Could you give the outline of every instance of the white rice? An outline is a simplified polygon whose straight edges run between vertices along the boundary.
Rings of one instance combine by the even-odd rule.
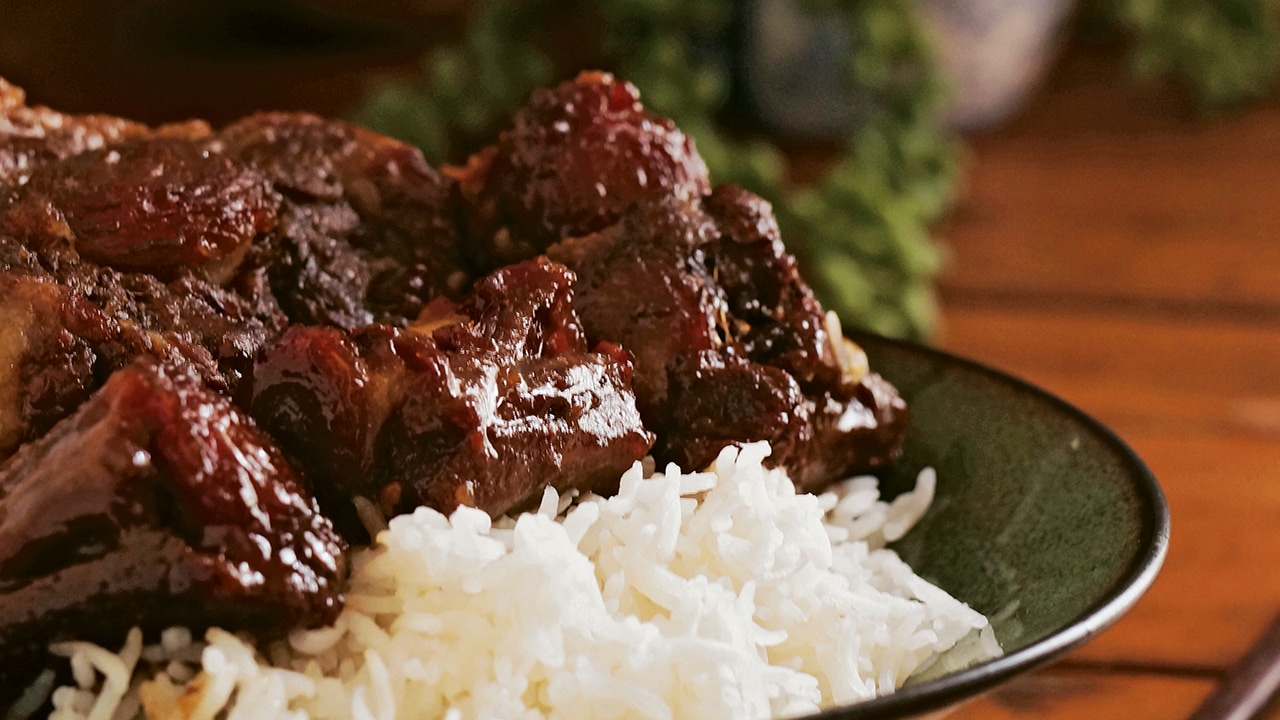
[[[449,518],[427,508],[392,520],[373,548],[355,552],[346,609],[333,627],[299,633],[260,651],[231,633],[211,629],[200,643],[183,629],[172,629],[146,649],[136,630],[119,654],[85,643],[63,643],[52,649],[70,659],[76,685],[53,690],[54,720],[183,720],[316,719],[753,718],[795,716],[888,693],[963,640],[967,662],[1000,654],[985,618],[914,574],[884,543],[902,536],[933,500],[934,472],[921,472],[916,489],[888,503],[880,501],[875,478],[854,478],[821,496],[798,494],[784,472],[762,468],[767,444],[723,451],[710,472],[684,474],[674,466],[647,478],[639,463],[624,475],[616,497],[561,498],[548,489],[539,511],[492,523],[483,512],[462,508]]]

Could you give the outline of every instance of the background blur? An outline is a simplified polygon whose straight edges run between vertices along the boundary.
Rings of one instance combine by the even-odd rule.
[[[832,297],[891,330],[923,337],[1039,384],[1096,416],[1130,442],[1163,482],[1173,513],[1174,537],[1165,570],[1149,595],[1117,626],[1063,661],[1028,676],[957,712],[955,718],[1184,718],[1222,681],[1280,608],[1280,361],[1280,105],[1271,89],[1280,59],[1276,3],[1269,0],[1062,2],[1043,0],[922,0],[914,6],[934,37],[951,98],[938,120],[966,130],[958,173],[927,235],[885,236],[929,248],[929,260],[907,268],[926,293],[889,293],[871,310],[836,296],[859,279],[857,267],[827,280]],[[347,116],[368,110],[367,99],[389,80],[419,77],[430,50],[464,37],[471,5],[457,1],[367,0],[102,0],[0,0],[0,75],[25,88],[32,101],[66,111],[113,113],[154,123],[200,116],[218,125],[257,109],[302,109]],[[801,124],[813,112],[787,113],[826,92],[813,107],[832,109],[841,101],[820,85],[742,75],[743,59],[766,57],[801,36],[805,48],[839,48],[850,39],[793,20],[783,2],[743,2],[761,22],[746,52],[732,38],[734,88],[747,84],[755,103],[730,104],[730,125],[743,125],[778,140],[787,184],[803,185],[826,173],[843,142]],[[567,64],[600,33],[588,17],[558,25],[558,51]],[[833,56],[817,54],[802,75],[812,80]],[[870,213],[897,218],[858,197]],[[837,123],[866,120],[856,111]],[[859,249],[874,261],[885,251]]]
[[[371,71],[409,67],[427,45],[459,33],[466,11],[462,3],[383,0],[357,2],[350,0],[110,0],[88,3],[71,0],[1,0],[0,5],[0,75],[27,89],[31,99],[63,111],[116,113],[152,123],[200,116],[218,125],[258,109],[306,108],[329,114],[342,114],[356,105]]]

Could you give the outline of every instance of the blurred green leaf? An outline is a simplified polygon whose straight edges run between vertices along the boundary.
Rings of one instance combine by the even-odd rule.
[[[1190,90],[1206,112],[1213,112],[1267,96],[1273,92],[1280,78],[1280,0],[1114,0],[1107,8],[1114,21],[1134,37],[1130,63],[1136,78],[1146,81],[1171,78],[1181,82]]]

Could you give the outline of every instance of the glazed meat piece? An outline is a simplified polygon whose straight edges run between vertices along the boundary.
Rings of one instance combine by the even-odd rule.
[[[115,370],[143,354],[191,368],[213,389],[234,393],[264,342],[279,335],[287,322],[267,287],[264,270],[243,264],[251,248],[276,228],[280,199],[264,176],[237,162],[208,151],[200,132],[153,131],[129,124],[128,130],[96,140],[97,150],[67,142],[25,165],[21,182],[0,183],[0,283],[6,290],[0,333],[11,339],[4,351],[13,361],[0,367],[0,458],[8,456],[20,443],[39,436],[76,407]],[[8,118],[24,118],[26,136],[43,141],[85,137],[84,119],[16,105],[8,111]],[[16,138],[17,125],[11,121],[7,137]]]
[[[706,166],[689,139],[671,121],[644,110],[635,87],[606,73],[586,72],[555,88],[536,91],[527,105],[518,110],[497,144],[475,155],[466,168],[456,171],[468,208],[468,223],[478,264],[485,269],[534,256],[561,239],[599,231],[616,222],[634,199],[670,194],[689,201],[711,191]]]
[[[145,361],[118,371],[82,408],[38,441],[27,445],[0,469],[0,706],[5,706],[42,666],[50,641],[82,638],[114,646],[136,624],[150,634],[171,626],[244,630],[264,638],[279,637],[294,628],[333,622],[342,606],[340,587],[346,571],[345,546],[273,444],[229,402],[202,389],[195,377]]]
[[[71,252],[35,251],[0,235],[0,352],[7,361],[0,364],[0,459],[7,457],[23,442],[37,438],[77,407],[115,371],[144,355],[189,368],[212,390],[235,395],[262,346],[284,330],[285,321],[260,279],[248,274],[239,278],[238,288],[223,288],[187,274],[167,284],[145,273],[121,273],[85,262]]]
[[[771,462],[786,467],[799,488],[814,491],[841,477],[882,467],[895,458],[906,430],[906,406],[889,384],[866,370],[865,357],[842,337],[833,316],[825,315],[783,248],[766,202],[736,187],[723,186],[703,201],[685,201],[674,196],[636,201],[618,224],[592,236],[568,239],[552,247],[548,255],[572,268],[580,277],[573,300],[590,341],[612,341],[634,351],[637,404],[648,427],[656,432],[655,458],[697,468],[705,467],[727,443],[769,440],[774,448]]]
[[[256,369],[252,413],[299,463],[326,511],[353,538],[363,534],[351,500],[362,497],[388,517],[424,504],[448,513],[460,505],[476,506],[495,516],[536,502],[544,488],[613,490],[621,473],[647,453],[652,439],[642,426],[630,387],[631,364],[619,347],[604,343],[589,353],[571,304],[572,275],[562,266],[540,259],[505,268],[477,281],[473,295],[458,303],[441,298],[431,303],[413,325],[403,329],[375,325],[348,334],[325,328],[293,328],[263,356]]]
[[[23,91],[0,78],[0,183],[11,182],[16,185],[25,181],[31,169],[44,162],[70,156],[91,149],[99,148],[124,138],[142,136],[148,131],[144,126],[118,118],[103,116],[70,116],[41,107],[27,107]]]
[[[216,147],[265,174],[287,199],[281,227],[259,261],[268,268],[274,290],[293,321],[352,329],[375,321],[402,326],[412,320],[432,297],[460,295],[472,280],[461,259],[453,183],[428,166],[417,148],[350,124],[299,113],[265,113],[245,118],[221,131]]]
[[[121,366],[140,351],[130,340],[140,342],[142,338],[125,338],[118,322],[64,286],[40,278],[5,272],[0,274],[0,447],[0,458],[7,458],[23,443],[43,435],[60,419],[74,411],[91,393],[110,370]]]
[[[702,469],[710,465],[727,444],[766,440],[772,444],[772,462],[787,467],[798,486],[807,479],[800,472],[807,469],[795,458],[795,449],[809,443],[812,438],[811,414],[813,406],[792,376],[778,368],[752,362],[720,349],[694,353],[678,352],[669,359],[665,374],[669,375],[666,402],[655,407],[659,414],[653,425],[660,433],[653,453],[660,463],[673,462],[682,467]]]
[[[120,118],[103,115],[69,115],[46,108],[27,106],[24,91],[0,78],[0,184],[19,185],[27,181],[33,169],[45,163],[73,156],[86,151],[95,150],[127,140],[153,136],[196,139],[209,135],[208,125],[198,121],[163,126],[154,129]]]
[[[661,429],[668,405],[669,366],[678,357],[723,349],[722,322],[729,309],[706,265],[705,250],[717,229],[706,215],[690,213],[693,206],[672,196],[639,203],[621,222],[597,234],[570,239],[549,248],[550,257],[574,270],[577,276],[573,301],[588,340],[616,342],[634,354],[636,369],[634,383],[638,406],[649,427]]]
[[[908,407],[891,384],[869,370],[865,354],[845,338],[834,313],[828,317],[801,276],[795,258],[786,252],[769,202],[733,185],[720,186],[703,201],[706,212],[715,220],[721,234],[707,249],[708,266],[728,306],[725,336],[736,355],[748,358],[751,362],[784,370],[795,380],[804,394],[803,406],[808,417],[808,430],[781,453],[780,461],[792,468],[798,487],[815,490],[848,475],[879,469],[895,460],[907,431]]]
[[[455,184],[428,166],[416,148],[349,124],[304,114],[269,113],[251,116],[214,135],[202,122],[152,128],[105,116],[72,116],[27,106],[20,90],[0,84],[0,232],[33,249],[72,251],[86,261],[125,272],[145,272],[167,282],[189,275],[225,288],[266,278],[266,288],[292,321],[352,329],[375,321],[404,326],[432,297],[464,293],[472,277],[459,255]]]
[[[828,334],[829,324],[822,308],[801,276],[795,259],[786,252],[770,203],[734,185],[722,185],[703,200],[703,211],[716,223],[715,240],[704,246],[704,262],[728,308],[724,331],[739,352],[754,362],[783,368],[805,387],[833,387],[849,369],[840,363],[839,350],[844,347],[842,336]]]
[[[472,244],[482,265],[521,259],[543,252],[579,273],[574,302],[590,342],[616,342],[634,354],[636,402],[648,428],[656,432],[655,457],[687,467],[704,467],[726,443],[770,440],[775,463],[786,466],[800,487],[813,490],[849,473],[877,469],[895,458],[905,432],[906,407],[890,385],[865,369],[865,357],[841,337],[835,317],[828,318],[783,247],[771,208],[764,200],[731,185],[711,191],[705,167],[690,143],[669,121],[644,111],[634,87],[601,73],[584,73],[572,82],[533,95],[495,145],[475,155],[458,175]]]
[[[276,227],[279,199],[261,174],[188,140],[148,137],[85,152],[33,168],[26,183],[13,189],[0,228],[32,248],[69,247],[88,261],[124,272],[145,272],[168,281],[187,271],[220,284],[234,276],[254,239]]]

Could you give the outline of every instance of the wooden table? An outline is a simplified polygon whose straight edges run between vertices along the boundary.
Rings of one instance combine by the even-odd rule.
[[[1190,120],[1187,106],[1173,93],[1137,90],[1126,79],[1115,54],[1075,46],[1025,114],[1008,128],[974,141],[965,201],[942,230],[953,257],[943,283],[943,347],[1023,377],[1078,405],[1118,431],[1149,464],[1165,488],[1173,514],[1172,546],[1162,575],[1141,603],[1114,628],[1060,662],[1019,679],[956,712],[956,720],[1015,718],[1182,718],[1192,711],[1280,607],[1280,102],[1211,124]],[[261,104],[324,108],[355,95],[348,83],[326,76],[293,83],[294,65],[272,65],[253,93],[232,85],[211,101],[194,59],[172,70],[198,93],[175,94],[152,74],[139,74],[151,96],[117,91],[122,73],[97,58],[121,56],[71,2],[57,2],[66,17],[54,22],[44,10],[17,14],[0,49],[0,63],[32,86],[34,99],[69,109],[109,110],[156,120],[192,113],[222,120]],[[87,66],[113,72],[117,83],[98,95],[57,79],[79,78]],[[100,38],[96,53],[78,42],[50,42],[49,37],[78,38]]]
[[[1005,130],[973,140],[969,184],[962,205],[943,229],[952,264],[943,281],[943,347],[1028,379],[1075,404],[1115,429],[1146,460],[1167,493],[1173,526],[1170,552],[1161,575],[1147,596],[1114,627],[1062,661],[1021,678],[956,712],[956,720],[1003,718],[1183,718],[1192,712],[1280,609],[1280,102],[1210,123],[1195,120],[1173,93],[1136,89],[1124,80],[1115,55],[1074,47],[1026,113]],[[1275,702],[1264,717],[1280,719]]]

